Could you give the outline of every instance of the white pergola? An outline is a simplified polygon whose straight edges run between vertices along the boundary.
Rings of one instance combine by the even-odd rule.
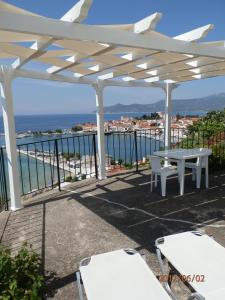
[[[59,20],[47,18],[14,6],[0,0],[0,59],[7,62],[7,66],[2,63],[0,74],[2,106],[9,174],[11,209],[15,210],[22,207],[20,194],[17,158],[15,125],[11,84],[13,79],[19,77],[90,85],[95,89],[96,95],[98,142],[99,164],[99,179],[106,179],[105,161],[103,89],[109,86],[134,87],[154,87],[163,89],[166,93],[165,110],[165,148],[170,149],[170,129],[171,97],[172,91],[179,83],[200,79],[225,75],[225,41],[205,42],[199,42],[214,28],[211,24],[201,27],[174,37],[169,37],[154,30],[161,17],[162,13],[155,13],[133,24],[111,25],[89,25],[80,23],[85,19],[92,4],[92,0],[80,0]],[[39,71],[31,66],[30,62],[40,62],[44,71]],[[13,59],[12,65],[8,63],[9,59]]]

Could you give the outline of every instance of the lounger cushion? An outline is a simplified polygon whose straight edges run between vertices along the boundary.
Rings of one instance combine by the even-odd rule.
[[[163,300],[172,300],[169,296],[148,266],[141,256],[141,255],[137,253],[132,255],[128,254],[123,250],[115,251],[103,254],[92,256],[89,265],[80,267],[81,275],[88,300]]]
[[[195,279],[189,283],[194,289],[208,300],[220,300],[225,299],[225,249],[212,238],[205,234],[201,235],[193,232],[182,233],[164,237],[164,243],[160,244],[158,247],[162,253],[181,275],[191,275],[191,279],[195,274]],[[204,276],[204,281],[199,282],[199,276],[197,279],[196,275]]]

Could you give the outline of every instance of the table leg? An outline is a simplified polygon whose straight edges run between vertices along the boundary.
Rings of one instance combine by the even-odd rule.
[[[205,181],[206,183],[205,184],[207,189],[209,187],[208,172],[208,156],[204,159],[206,160],[205,171]]]
[[[180,195],[183,195],[184,193],[184,187],[185,175],[184,177],[185,173],[185,160],[181,159],[183,160],[179,160],[178,167],[178,171],[179,175],[178,173],[180,184]]]

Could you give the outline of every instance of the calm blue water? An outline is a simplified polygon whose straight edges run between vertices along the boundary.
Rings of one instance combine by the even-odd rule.
[[[29,130],[34,131],[39,131],[54,130],[59,128],[64,129],[70,128],[74,125],[89,122],[96,123],[96,114],[69,114],[63,115],[36,115],[16,116],[15,119],[16,130],[18,133],[25,132]],[[122,115],[136,116],[140,116],[144,113],[135,113],[129,114],[106,114],[104,119],[108,121],[111,120],[116,120],[120,119]],[[4,132],[2,117],[0,119],[0,133]]]
[[[29,130],[34,131],[39,131],[54,130],[58,128],[63,129],[71,128],[73,125],[78,124],[89,122],[96,122],[96,114],[63,114],[61,115],[27,115],[23,116],[21,115],[15,117],[16,130],[18,133],[25,132]],[[123,113],[119,114],[105,114],[105,121],[116,120],[121,119],[121,116],[129,116],[134,117],[141,116],[145,113]],[[2,117],[0,117],[0,133],[4,132]],[[203,115],[206,112],[192,112],[194,113],[189,112],[185,113],[185,112],[181,114],[199,114]]]
[[[70,128],[76,124],[80,124],[88,122],[96,123],[96,114],[64,114],[60,115],[25,115],[15,116],[15,120],[16,132],[19,133],[30,131],[41,131],[61,129],[66,129]],[[17,144],[26,143],[49,139],[54,138],[53,136],[44,137],[29,137],[17,140]],[[123,114],[105,114],[105,120],[116,120],[120,119]],[[4,133],[3,119],[0,115],[0,133]],[[0,135],[0,146],[5,144],[4,136]],[[131,114],[125,114],[131,116],[141,116],[143,113],[133,113]]]
[[[73,125],[78,124],[86,123],[87,122],[96,123],[96,114],[64,114],[60,115],[25,115],[15,116],[16,133],[20,133],[29,131],[41,131],[61,129],[67,129],[72,127]],[[105,120],[109,121],[112,120],[117,120],[121,119],[121,116],[141,117],[144,113],[141,113],[132,113],[110,114],[105,114]],[[37,140],[44,140],[47,138],[45,137],[37,138],[29,138],[19,139],[16,143],[22,143],[33,142]],[[183,115],[187,114],[194,115],[198,114],[199,115],[204,115],[205,112],[184,112],[179,114]],[[0,115],[0,133],[4,133],[3,121]],[[4,140],[4,136],[0,136],[0,146],[5,144]],[[52,137],[47,137],[48,139]],[[176,114],[176,112],[173,113]]]

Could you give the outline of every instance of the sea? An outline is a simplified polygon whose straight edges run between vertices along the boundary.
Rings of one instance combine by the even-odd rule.
[[[46,115],[19,115],[15,116],[15,120],[16,132],[18,133],[30,131],[43,131],[61,129],[65,129],[70,128],[74,125],[79,124],[90,122],[92,123],[96,123],[96,114],[58,114],[50,115],[52,114]],[[121,116],[130,116],[135,117],[143,115],[144,113],[125,113],[121,114],[105,114],[105,120],[108,121],[113,120],[117,120],[121,118]],[[0,133],[4,133],[3,125],[3,121],[1,116],[0,121]]]
[[[30,131],[43,131],[61,129],[67,129],[77,124],[88,123],[86,122],[96,123],[96,114],[58,114],[52,115],[54,114],[44,115],[16,115],[15,118],[16,133],[22,133]],[[105,114],[104,117],[106,121],[115,120],[119,120],[122,116],[139,117],[147,112],[140,112],[138,113],[129,113]],[[185,115],[203,115],[207,113],[203,111],[199,111],[197,112],[183,112],[178,114]],[[0,134],[4,134],[4,129],[2,117],[0,115]],[[26,142],[27,138],[22,139],[18,139],[18,143],[22,143]],[[0,137],[0,145],[4,145],[4,137]],[[177,113],[175,112],[172,114],[176,115]],[[40,140],[40,138],[37,139]]]

